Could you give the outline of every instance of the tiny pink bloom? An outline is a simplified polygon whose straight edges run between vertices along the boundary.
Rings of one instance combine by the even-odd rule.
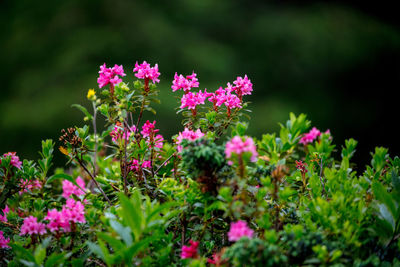
[[[204,136],[204,132],[203,134],[200,129],[198,129],[195,131],[190,130],[187,128],[185,128],[183,132],[179,132],[178,136],[176,140],[177,148],[178,152],[181,152],[182,150],[182,146],[180,146],[181,143],[183,139],[186,139],[190,141],[195,141],[195,140]]]
[[[111,138],[112,136],[112,141],[116,144],[117,144],[121,141],[125,142],[125,140],[128,141],[131,136],[134,136],[135,131],[136,133],[136,129],[135,125],[134,125],[128,129],[124,129],[121,123],[119,122],[117,122],[113,129],[110,133]]]
[[[241,102],[238,96],[235,95],[230,93],[227,93],[225,97],[225,99],[224,103],[226,107],[230,109],[237,108],[242,108],[241,103]]]
[[[65,232],[69,232],[71,231],[70,227],[69,218],[65,217],[62,211],[58,211],[55,209],[51,209],[53,210],[49,210],[47,215],[44,219],[49,221],[48,225],[47,223],[47,228],[52,232],[54,232],[62,230]]]
[[[119,78],[119,76],[126,76],[123,69],[122,65],[118,66],[119,65],[116,65],[112,68],[107,68],[105,62],[104,64],[100,66],[99,76],[97,80],[99,87],[100,88],[101,88],[109,84],[111,84],[114,86],[123,81]]]
[[[144,137],[149,137],[154,134],[158,132],[159,130],[155,128],[156,121],[154,119],[153,123],[150,123],[148,119],[145,124],[142,126],[142,130],[141,133],[143,136]]]
[[[159,83],[160,80],[157,78],[160,76],[160,72],[158,70],[158,64],[154,64],[156,65],[153,67],[149,66],[151,65],[145,61],[143,63],[139,65],[137,61],[135,64],[135,69],[134,67],[133,72],[138,72],[134,74],[136,75],[135,76],[140,79],[147,79],[152,80],[153,83]]]
[[[193,72],[191,75],[187,75],[186,78],[181,74],[179,76],[176,72],[175,74],[172,86],[171,87],[173,91],[174,92],[181,89],[186,93],[188,93],[191,89],[192,88],[199,87],[199,83],[197,77],[196,79],[197,74]]]
[[[182,259],[193,258],[193,259],[198,257],[198,253],[197,251],[199,244],[199,242],[196,242],[192,240],[189,240],[190,246],[185,246],[185,244],[182,248],[181,257]]]
[[[62,208],[62,216],[68,220],[77,223],[77,222],[84,223],[86,222],[84,214],[85,214],[84,209],[84,205],[79,201],[75,201],[74,199],[70,198],[69,198],[66,203]]]
[[[243,140],[240,136],[236,136],[231,139],[231,140],[227,142],[225,150],[226,158],[228,159],[232,157],[232,153],[239,155],[243,154],[241,153],[250,152],[251,154],[251,161],[256,161],[257,159],[258,154],[253,139],[249,137],[244,137],[244,142]]]
[[[19,158],[16,154],[16,152],[10,152],[3,154],[2,158],[12,157],[11,158],[10,165],[15,167],[19,169],[21,168],[22,164],[22,163]],[[0,157],[0,159],[0,164],[2,161]]]
[[[62,196],[67,199],[73,194],[79,197],[80,196],[85,195],[85,191],[81,190],[84,189],[85,189],[85,183],[83,179],[79,176],[76,178],[76,182],[81,188],[75,185],[71,182],[67,180],[63,180],[62,185],[63,189],[63,193]]]
[[[0,212],[0,222],[7,222],[7,215],[9,212],[10,211],[8,206],[6,205],[4,209],[2,209],[2,215]]]
[[[233,223],[231,223],[230,229],[228,233],[228,237],[229,241],[236,241],[240,239],[241,237],[245,236],[249,238],[252,238],[254,233],[254,231],[248,227],[246,222],[241,220],[238,221]]]
[[[313,127],[310,131],[309,133],[304,134],[302,138],[300,139],[299,143],[306,145],[306,144],[314,142],[321,134],[321,132],[315,127]]]
[[[142,168],[149,168],[147,169],[151,168],[151,161],[143,161],[142,166]]]
[[[25,218],[20,230],[20,235],[30,234],[29,235],[35,234],[42,235],[46,233],[45,224],[37,222],[37,218],[32,216],[30,216]]]
[[[249,80],[246,74],[244,77],[245,78],[240,77],[236,77],[238,78],[232,83],[235,85],[234,89],[235,91],[238,95],[240,97],[243,95],[250,95],[253,90],[252,84],[250,80],[250,78]]]
[[[3,234],[3,231],[0,231],[0,248],[11,248],[8,245],[9,241],[10,243],[10,238],[8,238],[6,239]]]

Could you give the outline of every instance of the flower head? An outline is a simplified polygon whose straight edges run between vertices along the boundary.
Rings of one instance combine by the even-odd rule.
[[[128,141],[131,136],[136,132],[136,128],[135,125],[134,125],[128,129],[125,130],[120,122],[117,122],[113,129],[110,133],[111,138],[112,136],[112,141],[116,144],[117,144],[121,141],[127,140]]]
[[[6,205],[4,209],[2,209],[2,215],[0,212],[0,222],[7,222],[7,215],[9,211],[9,207]]]
[[[11,248],[8,245],[9,241],[10,243],[10,238],[8,238],[6,239],[3,234],[3,231],[0,231],[0,248]]]
[[[308,133],[304,134],[302,138],[300,139],[299,143],[306,145],[306,144],[311,143],[321,135],[321,132],[315,127],[313,127]]]
[[[19,169],[21,168],[22,164],[22,163],[19,158],[16,154],[16,152],[10,152],[3,154],[2,158],[12,157],[11,158],[10,165],[15,167]],[[2,161],[0,157],[0,159],[0,164]]]
[[[100,66],[99,76],[97,80],[99,87],[100,88],[101,88],[109,84],[111,84],[114,86],[118,84],[123,81],[121,80],[119,76],[126,76],[123,69],[122,65],[118,66],[118,64],[111,68],[107,68],[105,62],[104,64]]]
[[[204,136],[204,132],[203,134],[200,129],[198,129],[195,131],[190,130],[187,128],[185,128],[183,132],[179,132],[178,136],[176,140],[177,148],[178,152],[181,152],[183,148],[182,147],[181,145],[180,145],[183,139],[186,139],[190,141],[195,141],[195,140]]]
[[[232,88],[235,91],[241,100],[241,95],[250,95],[253,90],[253,86],[251,82],[248,78],[246,74],[244,77],[245,78],[240,77],[236,77],[238,78],[232,83],[236,86]]]
[[[249,238],[252,238],[254,233],[254,231],[248,227],[246,222],[241,220],[238,221],[233,223],[231,223],[230,229],[228,233],[228,237],[229,241],[236,241],[240,239],[241,237],[246,236]]]
[[[62,211],[58,211],[55,209],[53,209],[48,211],[47,215],[44,219],[49,221],[48,225],[47,223],[47,228],[52,232],[54,232],[62,230],[65,232],[69,232],[71,231],[70,226],[69,219]]]
[[[24,218],[23,224],[21,227],[20,231],[20,235],[31,234],[29,235],[35,234],[42,235],[46,233],[45,226],[45,224],[37,222],[37,218],[32,216],[31,216]]]
[[[159,83],[160,80],[157,78],[160,76],[160,72],[158,70],[158,64],[154,64],[156,65],[153,67],[149,66],[151,65],[145,61],[143,61],[143,63],[139,65],[137,61],[135,64],[135,69],[134,67],[133,72],[138,72],[134,74],[136,75],[135,76],[140,79],[147,79],[152,80],[153,83]]]
[[[79,187],[75,185],[71,182],[67,180],[63,180],[62,185],[63,189],[63,193],[62,196],[67,199],[73,194],[77,196],[85,195],[85,191],[81,190],[84,189],[85,189],[85,183],[83,179],[79,176],[76,178],[76,182],[79,186]]]
[[[95,91],[94,89],[89,89],[87,95],[87,99],[92,101],[95,100],[96,100],[96,96]]]
[[[181,74],[179,76],[176,72],[175,74],[172,86],[171,87],[173,91],[174,92],[181,89],[186,93],[188,93],[191,89],[192,88],[199,87],[199,83],[197,77],[196,79],[197,74],[193,72],[191,75],[187,75],[186,78]]]
[[[38,179],[34,180],[26,180],[20,179],[21,185],[21,189],[19,193],[21,195],[26,192],[31,191],[35,190],[33,189],[38,189],[42,188],[42,184]]]
[[[156,121],[154,119],[153,123],[150,123],[148,119],[145,124],[142,126],[142,130],[141,133],[143,136],[144,137],[149,137],[155,134],[160,130],[155,128]]]
[[[241,101],[239,97],[235,95],[228,92],[225,97],[225,99],[224,103],[226,107],[230,109],[237,108],[242,108],[241,103]]]
[[[236,136],[231,139],[231,140],[227,142],[226,146],[225,151],[226,156],[228,159],[232,157],[232,153],[239,155],[243,154],[241,153],[250,152],[251,154],[251,161],[256,161],[258,154],[256,150],[256,147],[252,138],[248,137],[244,137],[244,142],[241,136]]]
[[[198,253],[197,251],[199,244],[199,242],[196,242],[192,240],[189,240],[190,246],[185,246],[185,244],[182,248],[181,257],[182,259],[193,258],[193,259],[198,257]]]

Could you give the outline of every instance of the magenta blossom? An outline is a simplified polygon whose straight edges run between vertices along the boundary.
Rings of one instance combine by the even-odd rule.
[[[7,215],[9,212],[10,211],[8,206],[6,205],[4,209],[2,209],[2,215],[0,212],[0,222],[7,222]]]
[[[159,130],[155,128],[156,121],[154,119],[153,123],[150,123],[148,119],[145,124],[142,126],[142,130],[141,133],[143,136],[144,137],[149,137],[158,132]]]
[[[119,122],[117,122],[113,129],[110,133],[111,138],[112,136],[112,140],[115,144],[119,144],[117,143],[122,140],[126,140],[128,141],[131,136],[133,136],[136,131],[136,129],[135,125],[126,130],[123,128],[121,123]]]
[[[123,69],[122,65],[118,66],[119,65],[116,65],[112,68],[107,68],[105,62],[104,64],[100,66],[99,76],[97,80],[99,87],[100,88],[101,88],[109,84],[113,85],[114,86],[118,84],[123,81],[121,80],[119,76],[126,76]]]
[[[198,257],[198,253],[197,251],[199,244],[199,242],[196,242],[192,240],[189,240],[190,246],[185,246],[185,244],[182,248],[181,257],[183,259],[192,258],[194,259]]]
[[[67,199],[73,194],[77,196],[85,195],[85,191],[81,190],[84,189],[85,189],[85,183],[83,179],[79,176],[76,178],[76,182],[79,186],[79,187],[75,185],[71,182],[67,180],[63,180],[62,185],[63,189],[63,193],[62,196]]]
[[[182,109],[186,107],[191,110],[195,110],[197,105],[202,104],[204,104],[207,97],[212,96],[212,94],[207,92],[205,88],[204,92],[200,91],[196,93],[189,92],[183,95],[181,99],[181,104],[180,108]]]
[[[16,154],[16,152],[10,152],[3,154],[2,158],[12,157],[11,158],[10,165],[15,167],[19,169],[21,168],[22,164],[22,163],[19,158]],[[0,159],[0,164],[2,161],[0,157]]]
[[[9,241],[10,243],[10,238],[8,238],[6,239],[3,234],[3,231],[0,231],[0,248],[11,248],[8,245]]]
[[[134,74],[136,75],[135,76],[140,79],[145,79],[152,80],[153,83],[159,83],[160,80],[157,78],[160,76],[160,72],[158,70],[158,64],[154,64],[156,65],[153,67],[149,66],[151,65],[145,61],[143,61],[143,63],[139,65],[137,61],[135,64],[135,69],[134,67],[133,72],[138,72]]]
[[[236,92],[240,99],[241,99],[243,95],[250,95],[253,90],[253,86],[251,82],[248,78],[246,74],[244,77],[245,78],[240,77],[236,77],[238,78],[232,83],[236,86],[232,88]],[[228,86],[229,88],[229,85]]]
[[[241,103],[241,101],[238,96],[235,95],[230,93],[227,93],[225,97],[225,101],[224,102],[225,106],[229,109],[238,108],[242,108]]]
[[[179,76],[176,72],[175,74],[173,82],[173,84],[171,87],[173,91],[174,92],[182,89],[185,93],[185,94],[189,92],[192,89],[190,88],[195,88],[199,87],[199,83],[197,77],[196,79],[197,74],[193,72],[192,75],[187,75],[186,78],[181,74]]]
[[[48,225],[47,223],[47,228],[52,232],[54,232],[62,230],[65,232],[71,232],[69,220],[68,219],[62,211],[58,211],[54,209],[48,211],[47,215],[44,219],[49,221]]]
[[[231,140],[227,142],[225,150],[226,158],[229,158],[228,159],[232,157],[232,153],[239,155],[246,152],[250,152],[251,154],[251,161],[256,161],[257,159],[258,154],[253,139],[249,137],[244,137],[244,141],[243,142],[243,138],[239,136],[234,136]]]
[[[177,148],[178,152],[181,152],[182,150],[182,146],[180,145],[183,139],[186,139],[190,141],[193,141],[204,136],[204,132],[203,134],[200,129],[198,129],[195,131],[190,130],[187,128],[185,128],[183,132],[179,132],[178,136],[176,140]]]
[[[229,241],[236,241],[245,236],[249,238],[252,238],[254,233],[254,231],[248,227],[246,222],[241,220],[238,221],[233,223],[231,223],[230,229],[228,233],[228,237]]]
[[[321,132],[315,127],[313,127],[310,131],[309,133],[304,134],[302,138],[300,139],[299,143],[306,145],[306,144],[314,142],[321,134]]]
[[[29,235],[35,234],[42,235],[46,233],[45,224],[37,222],[37,218],[32,216],[30,216],[25,218],[20,230],[20,235],[30,234]]]
[[[77,222],[81,223],[85,223],[86,222],[84,214],[85,214],[84,209],[84,205],[79,201],[75,201],[74,199],[70,198],[69,198],[66,203],[62,208],[62,214],[68,221],[77,223]]]

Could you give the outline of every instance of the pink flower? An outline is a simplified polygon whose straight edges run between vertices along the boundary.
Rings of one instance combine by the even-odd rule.
[[[20,230],[20,235],[31,234],[29,235],[35,234],[42,235],[46,233],[45,224],[37,222],[37,218],[32,216],[30,216],[25,218]]]
[[[177,148],[178,152],[181,152],[182,150],[182,146],[180,146],[181,143],[183,139],[186,139],[190,141],[193,141],[204,136],[204,132],[203,134],[200,129],[195,130],[197,131],[192,131],[187,128],[185,128],[183,132],[179,132],[178,136],[176,140]]]
[[[212,96],[212,94],[207,92],[205,88],[204,93],[200,90],[199,92],[195,93],[189,92],[183,95],[181,99],[181,104],[180,108],[182,109],[186,107],[193,110],[197,108],[195,107],[200,104],[204,104],[204,101],[208,98],[206,97]]]
[[[154,147],[158,148],[162,148],[163,146],[164,139],[162,135],[160,134],[159,134],[155,136],[154,141]],[[150,147],[152,147],[152,143],[151,145],[149,139],[147,142]]]
[[[136,132],[136,128],[135,125],[134,125],[125,131],[124,130],[121,123],[117,122],[113,129],[110,133],[111,138],[112,136],[112,141],[117,144],[118,142],[122,140],[126,140],[128,141],[131,136]]]
[[[4,209],[2,209],[2,211],[3,215],[0,214],[0,222],[7,222],[7,215],[9,212],[10,211],[8,206],[6,205]]]
[[[67,199],[73,194],[77,196],[85,195],[85,191],[81,190],[84,189],[85,189],[85,183],[83,179],[79,176],[76,178],[76,182],[81,188],[75,185],[71,182],[67,180],[63,180],[62,185],[63,189],[63,193],[62,196]]]
[[[142,130],[141,133],[143,136],[144,137],[149,137],[154,134],[158,132],[159,130],[155,128],[156,121],[154,119],[153,123],[150,123],[148,119],[145,124],[142,126]]]
[[[225,99],[224,103],[226,107],[230,109],[237,108],[242,108],[241,103],[241,101],[238,96],[235,95],[230,93],[227,93],[225,97]]]
[[[31,191],[35,190],[33,189],[38,189],[42,188],[42,184],[38,179],[34,180],[26,180],[20,179],[21,185],[21,190],[19,191],[19,195],[21,195],[26,192]]]
[[[20,157],[16,156],[16,152],[9,152],[4,154],[3,154],[2,158],[12,157],[11,158],[10,165],[15,167],[19,169],[21,168],[22,164],[22,163],[19,158]],[[0,164],[2,161],[0,157],[0,159]]]
[[[10,238],[8,238],[6,239],[3,234],[3,231],[0,231],[0,248],[11,248],[8,245],[9,241],[10,243]]]
[[[258,154],[253,139],[249,137],[244,137],[244,142],[243,140],[240,136],[236,136],[231,139],[231,140],[227,142],[225,150],[226,158],[231,158],[233,152],[234,153],[238,155],[241,155],[242,153],[249,152],[251,153],[251,161],[256,161],[257,159]]]
[[[181,259],[193,258],[193,259],[198,257],[198,255],[197,251],[199,244],[199,242],[194,242],[196,241],[189,240],[190,246],[185,246],[185,244],[182,248],[181,257]]]
[[[71,231],[70,226],[69,220],[68,220],[67,216],[65,216],[63,212],[52,209],[53,210],[49,210],[47,215],[44,219],[49,221],[48,225],[47,223],[47,228],[52,232],[60,231],[61,229],[65,232],[69,232]]]
[[[149,168],[147,169],[151,168],[151,161],[143,161],[142,166],[142,168]]]
[[[119,76],[126,76],[123,69],[122,65],[118,66],[119,65],[116,65],[112,68],[107,68],[105,62],[104,64],[100,66],[99,76],[97,80],[99,87],[100,88],[101,88],[109,84],[113,85],[114,86],[123,81],[119,78]]]
[[[160,80],[157,78],[160,76],[160,72],[158,70],[158,63],[157,65],[156,63],[154,67],[150,67],[150,64],[145,61],[143,61],[143,63],[139,65],[137,61],[135,64],[135,69],[134,67],[133,72],[138,72],[134,74],[136,75],[135,76],[140,79],[147,79],[152,80],[153,83],[159,83]]]
[[[212,255],[212,259],[208,258],[207,261],[209,263],[215,265],[221,266],[222,262],[222,258],[220,253],[215,253]]]
[[[66,205],[63,205],[62,210],[62,216],[67,220],[71,222],[71,221],[77,223],[77,222],[84,223],[86,222],[84,215],[85,214],[84,209],[84,205],[79,201],[75,201],[74,199],[70,198],[66,201]]]
[[[306,168],[307,164],[302,162],[303,161],[297,161],[296,159],[295,164],[296,162],[296,168],[299,170],[304,174],[308,172],[308,170]]]
[[[215,91],[215,93],[210,94],[210,96],[208,100],[213,103],[215,110],[215,107],[219,107],[223,104],[225,103],[226,97],[226,92],[221,86],[219,89]]]
[[[243,95],[250,95],[253,90],[251,81],[248,78],[246,74],[244,77],[245,78],[240,77],[236,77],[238,78],[232,83],[236,86],[233,88],[239,97],[241,99]],[[228,86],[229,88],[229,85]]]
[[[309,133],[304,134],[302,138],[300,139],[299,143],[306,145],[306,144],[311,143],[321,135],[321,132],[315,127],[313,127],[310,131]]]
[[[199,83],[197,77],[196,79],[197,74],[193,72],[192,75],[188,75],[187,74],[186,79],[182,74],[178,76],[178,75],[176,72],[175,74],[173,82],[173,84],[171,87],[173,91],[174,92],[181,89],[185,92],[185,94],[189,92],[191,89],[192,88],[199,87]]]
[[[230,229],[228,233],[228,237],[229,241],[236,241],[240,239],[241,237],[246,236],[249,238],[252,238],[254,233],[254,231],[248,227],[246,222],[241,220],[238,221],[234,223],[231,223]]]

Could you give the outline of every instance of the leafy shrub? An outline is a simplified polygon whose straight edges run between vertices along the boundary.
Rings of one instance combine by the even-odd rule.
[[[142,121],[144,112],[155,112],[152,105],[158,102],[156,85],[159,81],[158,67],[145,63],[135,65],[134,72],[138,79],[131,85],[123,82],[122,77],[126,76],[122,66],[101,66],[98,79],[99,90],[89,89],[87,96],[94,109],[90,112],[81,105],[72,105],[84,113],[86,125],[62,130],[57,147],[65,157],[69,168],[51,169],[55,143],[51,140],[42,141],[41,158],[36,162],[25,160],[21,161],[15,152],[4,153],[0,158],[0,252],[2,265],[17,266],[170,266],[301,266],[305,265],[368,266],[398,265],[400,258],[400,158],[390,157],[386,148],[376,148],[370,164],[363,173],[357,173],[351,160],[356,150],[357,142],[352,139],[346,140],[339,159],[333,156],[337,150],[330,131],[321,132],[313,126],[304,114],[290,114],[289,120],[281,126],[279,133],[265,134],[259,139],[246,136],[248,104],[243,99],[253,91],[253,85],[247,76],[241,77],[212,93],[202,90],[193,92],[199,85],[196,73],[185,76],[176,74],[171,87],[173,91],[182,91],[180,107],[176,113],[183,115],[183,130],[173,137],[172,142],[167,142],[156,127],[156,122]],[[100,115],[106,120],[104,130],[96,129]]]

